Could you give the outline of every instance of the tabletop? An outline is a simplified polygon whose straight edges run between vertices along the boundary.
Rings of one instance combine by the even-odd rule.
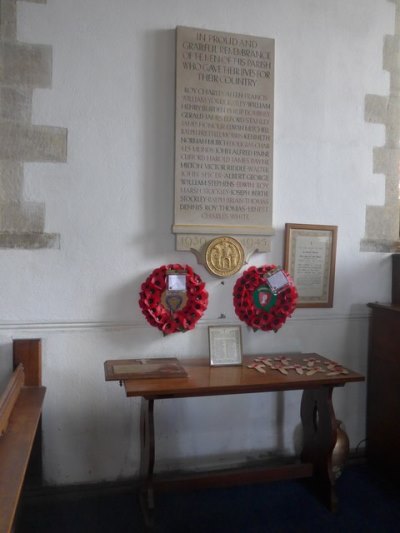
[[[171,377],[136,379],[121,379],[128,397],[140,396],[148,399],[221,395],[290,390],[300,390],[317,388],[323,386],[341,386],[349,382],[357,382],[364,381],[364,376],[316,353],[300,354],[268,354],[244,356],[242,365],[230,366],[210,366],[208,358],[188,358],[179,360],[187,373],[186,377]],[[109,365],[114,361],[107,361]]]

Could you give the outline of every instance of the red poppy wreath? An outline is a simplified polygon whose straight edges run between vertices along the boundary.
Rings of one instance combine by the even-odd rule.
[[[184,332],[193,329],[198,321],[202,316],[208,305],[208,294],[205,288],[205,284],[189,265],[169,264],[155,269],[141,286],[139,305],[149,324],[159,329],[166,335],[177,332]],[[168,276],[171,272],[183,274],[186,278],[185,289],[181,291],[169,291],[167,286]]]
[[[235,284],[233,294],[235,311],[239,319],[243,321],[255,331],[259,329],[266,331],[272,330],[276,332],[294,312],[298,295],[296,288],[289,274],[283,271],[288,283],[280,290],[273,291],[267,281],[269,275],[278,269],[275,265],[265,265],[258,268],[254,266],[245,271]]]

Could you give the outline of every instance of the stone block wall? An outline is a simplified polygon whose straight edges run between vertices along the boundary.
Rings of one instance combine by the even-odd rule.
[[[31,121],[32,113],[32,93],[35,88],[50,88],[52,79],[52,50],[50,46],[28,44],[17,41],[16,0],[0,0],[0,248],[26,248],[30,249],[59,247],[60,238],[58,234],[45,232],[45,204],[40,202],[29,202],[23,198],[24,170],[24,162],[65,162],[67,158],[67,129],[49,126],[33,125]],[[46,0],[24,0],[45,5]]]
[[[385,146],[373,148],[373,173],[383,174],[385,178],[385,203],[381,206],[367,206],[366,211],[365,237],[361,242],[361,251],[391,252],[400,250],[400,202],[399,198],[400,164],[400,0],[388,0],[395,4],[395,34],[385,36],[383,52],[383,68],[390,73],[390,93],[388,97],[377,95],[367,95],[365,102],[365,118],[367,122],[384,124],[386,133]]]

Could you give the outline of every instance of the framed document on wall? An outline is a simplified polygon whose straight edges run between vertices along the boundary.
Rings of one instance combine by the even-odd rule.
[[[292,277],[299,295],[296,307],[333,307],[333,302],[337,236],[337,226],[298,224],[286,223],[285,228],[285,247],[284,268]]]

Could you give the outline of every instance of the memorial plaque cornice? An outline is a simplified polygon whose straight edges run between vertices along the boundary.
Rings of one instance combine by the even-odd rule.
[[[272,236],[274,232],[273,228],[268,226],[233,226],[235,225],[227,226],[214,226],[205,224],[201,225],[173,225],[173,232],[177,234],[203,234],[206,232],[211,235],[219,235],[223,234],[230,235],[234,233],[237,235],[253,235]]]

